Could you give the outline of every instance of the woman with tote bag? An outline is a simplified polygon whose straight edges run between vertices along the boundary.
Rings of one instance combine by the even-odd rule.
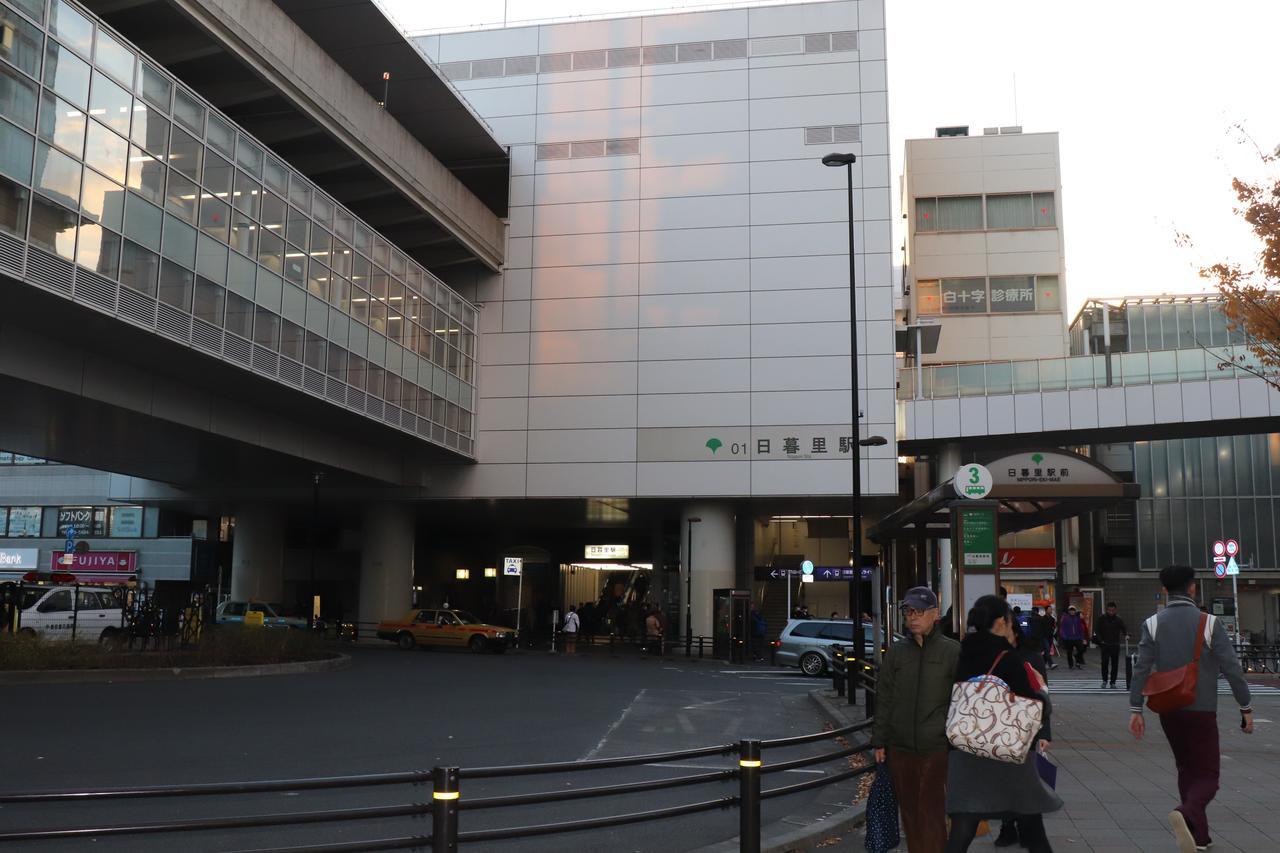
[[[1036,767],[1037,750],[1048,749],[1050,738],[1050,707],[1044,681],[1014,652],[1014,627],[1009,603],[996,595],[979,597],[967,618],[967,632],[962,640],[951,714],[948,720],[948,736],[957,748],[950,753],[948,769],[947,810],[952,822],[946,852],[961,853],[968,850],[982,820],[997,818],[1017,820],[1022,844],[1035,853],[1052,853],[1044,828],[1043,814],[1059,810],[1063,801],[1043,783]],[[964,715],[983,714],[992,710],[964,700],[966,684],[995,678],[1008,688],[1000,691],[1001,701],[1026,711],[1026,699],[1041,703],[1039,728],[1023,757],[1019,749],[997,748],[995,757],[985,757],[968,750],[983,751],[963,739],[963,731],[990,730],[989,718],[974,726]]]

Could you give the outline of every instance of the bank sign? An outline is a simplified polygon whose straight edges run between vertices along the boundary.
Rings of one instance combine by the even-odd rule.
[[[65,551],[54,551],[52,557],[51,570],[56,571],[113,573],[127,574],[137,572],[137,552],[109,552],[103,551],[76,553],[71,554],[72,561],[68,564],[64,562]]]
[[[39,568],[39,549],[0,549],[0,571],[35,570]]]

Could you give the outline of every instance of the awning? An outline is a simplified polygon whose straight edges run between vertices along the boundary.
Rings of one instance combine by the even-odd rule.
[[[998,529],[1000,534],[1013,533],[1049,524],[1140,497],[1140,486],[1122,481],[1110,470],[1085,456],[1060,449],[1023,451],[982,462],[992,473],[993,486],[986,499],[998,501]],[[950,506],[968,500],[958,496],[950,478],[883,518],[868,531],[868,539],[879,544],[906,537],[948,538],[951,534]]]

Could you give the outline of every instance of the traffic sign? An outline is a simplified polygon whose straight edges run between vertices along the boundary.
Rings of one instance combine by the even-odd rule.
[[[1227,566],[1222,563],[1215,564],[1214,570],[1216,578],[1221,579],[1225,578],[1227,575]]]
[[[522,576],[523,559],[520,557],[503,557],[503,572],[504,576]]]
[[[1236,540],[1227,540],[1225,544],[1226,554],[1230,557],[1235,557],[1239,552],[1239,545]]]
[[[1235,576],[1240,574],[1240,570],[1234,556],[1229,558],[1229,559],[1225,569],[1225,574],[1228,576]]]
[[[960,466],[953,479],[953,488],[960,497],[977,500],[985,498],[990,494],[993,484],[993,478],[991,472],[984,466],[976,463]]]
[[[801,573],[805,576],[812,576],[815,568],[813,561],[805,559],[801,564]]]

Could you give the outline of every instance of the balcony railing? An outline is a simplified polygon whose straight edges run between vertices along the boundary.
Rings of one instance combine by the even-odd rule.
[[[898,376],[898,400],[937,399],[1158,384],[1199,380],[1242,377],[1250,374],[1243,367],[1262,370],[1256,359],[1244,346],[1196,348],[1016,361],[998,361],[926,366],[919,371],[920,387],[917,394],[917,368],[900,368]]]

